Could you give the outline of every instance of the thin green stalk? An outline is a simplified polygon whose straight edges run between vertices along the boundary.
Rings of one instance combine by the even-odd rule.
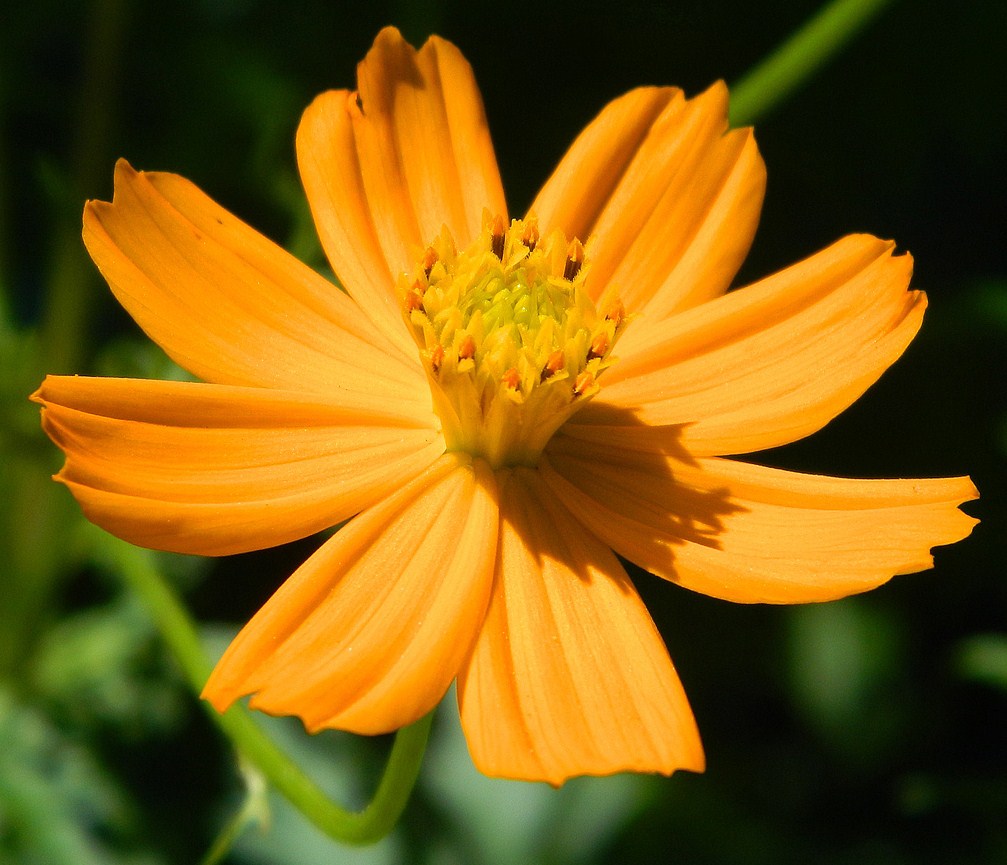
[[[404,809],[418,776],[427,741],[433,713],[398,731],[384,773],[372,800],[361,812],[349,811],[336,804],[272,741],[243,706],[235,705],[222,715],[210,709],[211,716],[243,756],[308,819],[329,836],[344,843],[367,844],[377,842],[391,831]],[[212,667],[202,648],[195,625],[174,591],[155,567],[149,552],[117,540],[89,524],[85,529],[90,551],[96,560],[119,575],[143,601],[189,683],[197,693],[201,691]]]
[[[246,760],[239,755],[239,771],[244,780],[246,788],[245,802],[223,828],[201,861],[199,865],[218,865],[226,859],[235,843],[248,827],[255,825],[268,826],[269,813],[265,795],[267,787],[261,773],[253,767],[249,766]]]
[[[832,0],[767,58],[745,75],[743,79],[731,88],[730,118],[732,126],[745,126],[764,116],[807,80],[855,35],[889,4],[892,0]]]
[[[93,303],[97,295],[97,273],[82,247],[79,203],[68,208],[67,198],[75,200],[94,190],[98,178],[109,172],[107,155],[123,44],[125,40],[129,0],[94,0],[90,9],[85,46],[86,54],[71,142],[70,161],[61,193],[54,202],[50,252],[46,262],[45,291],[33,364],[38,365],[33,375],[25,369],[24,397],[45,372],[73,373],[93,342],[89,327]],[[4,588],[7,599],[0,637],[0,673],[15,669],[30,652],[59,581],[70,572],[61,548],[47,540],[65,532],[72,512],[37,464],[28,462],[24,451],[9,460],[8,473],[0,472],[9,504],[8,511],[21,521],[6,536],[9,576]],[[1,209],[7,206],[4,176],[0,176]],[[9,278],[13,264],[5,260],[0,279]],[[0,233],[11,226],[2,223],[7,212],[0,213]],[[0,249],[0,256],[12,252],[8,249]],[[0,374],[12,374],[13,370],[5,369]]]
[[[4,109],[6,98],[5,87],[10,86],[5,82],[0,82],[0,302],[3,306],[4,324],[10,319],[7,313],[11,301],[13,289],[13,266],[10,256],[10,245],[12,240],[11,227],[9,216],[12,195],[9,184],[9,171],[7,141],[7,113]]]
[[[80,237],[80,210],[76,200],[94,193],[102,179],[111,177],[109,146],[118,96],[121,64],[129,11],[129,0],[94,0],[91,8],[70,162],[70,194],[76,199],[71,212],[58,208],[41,322],[42,355],[50,372],[76,372],[90,342],[90,323],[93,306],[98,297],[96,273],[84,250]]]

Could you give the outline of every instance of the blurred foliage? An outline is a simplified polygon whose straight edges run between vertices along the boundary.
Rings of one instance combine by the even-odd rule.
[[[57,727],[44,711],[29,704],[21,703],[14,694],[5,690],[0,692],[0,811],[2,817],[4,860],[44,865],[97,865],[108,862],[122,863],[143,861],[130,854],[113,850],[109,837],[119,842],[134,819],[128,798],[88,747],[77,742]]]
[[[437,0],[335,4],[314,0],[172,0],[154,5],[111,0],[14,0],[0,29],[0,551],[5,568],[0,618],[0,863],[187,863],[199,861],[229,825],[242,831],[226,862],[296,865],[345,862],[501,865],[677,861],[697,863],[988,863],[1007,860],[1007,594],[1005,345],[1007,341],[1007,112],[1007,78],[1000,67],[1007,43],[997,3],[896,3],[838,59],[757,127],[770,178],[764,218],[742,282],[792,262],[852,230],[894,237],[916,255],[916,282],[931,298],[927,324],[905,357],[857,404],[817,436],[767,455],[765,462],[799,470],[870,476],[972,474],[984,497],[969,510],[983,519],[972,540],[936,553],[937,568],[841,603],[796,609],[739,607],[691,595],[634,570],[693,701],[708,753],[708,774],[575,780],[561,790],[485,779],[471,768],[451,705],[442,708],[417,794],[397,832],[373,849],[338,848],[240,768],[187,690],[139,607],[112,575],[87,566],[73,538],[78,512],[66,491],[49,480],[60,459],[38,430],[37,409],[25,399],[47,371],[174,377],[184,375],[146,341],[106,292],[79,241],[81,202],[110,196],[113,161],[182,173],[247,221],[326,272],[297,178],[292,145],[300,110],[323,88],[352,85],[354,68],[382,24],[397,23],[416,42],[433,31],[455,40],[472,62],[481,85],[512,209],[521,211],[574,135],[607,100],[640,83],[677,83],[692,94],[719,77],[734,82],[816,9],[815,0],[797,0],[773,8],[730,0],[600,3],[509,4],[505,7]],[[219,647],[314,546],[312,541],[211,563],[163,555],[158,560],[205,623],[207,646]],[[334,797],[358,804],[376,780],[388,743],[333,734],[307,738],[296,723],[262,719]]]

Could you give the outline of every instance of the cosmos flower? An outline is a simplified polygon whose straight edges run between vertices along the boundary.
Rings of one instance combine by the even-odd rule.
[[[186,553],[225,555],[282,544],[350,520],[294,573],[236,637],[203,692],[220,711],[245,694],[261,711],[299,716],[308,728],[384,734],[430,712],[456,679],[461,718],[473,760],[486,774],[560,784],[571,775],[702,770],[705,760],[693,716],[664,644],[617,555],[688,589],[735,602],[801,603],[839,598],[931,566],[930,548],[966,537],[974,522],[957,505],[977,495],[969,479],[851,480],[791,473],[727,458],[791,442],[815,432],[862,394],[902,353],[920,326],[926,297],[908,289],[912,260],[873,236],[852,235],[780,273],[728,293],[756,228],[766,179],[751,129],[727,129],[727,89],[719,83],[691,100],[672,87],[640,87],[613,101],[577,138],[522,219],[509,216],[481,101],[470,67],[454,46],[434,36],[418,52],[387,28],[358,68],[358,91],[324,92],[306,110],[296,137],[299,169],[323,247],[345,293],[230,214],[181,177],[117,166],[113,201],[86,205],[85,244],[116,296],[147,334],[200,383],[49,376],[38,392],[45,430],[67,455],[60,475],[92,522],[137,545]]]

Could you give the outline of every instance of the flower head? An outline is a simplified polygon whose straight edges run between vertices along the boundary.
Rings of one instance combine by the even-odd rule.
[[[583,246],[577,239],[569,244],[558,230],[542,242],[533,221],[516,220],[508,230],[500,217],[487,223],[471,246],[458,254],[450,238],[443,237],[426,251],[413,276],[399,280],[404,314],[415,338],[448,449],[484,458],[493,469],[517,465],[536,466],[550,437],[598,391],[597,379],[608,365],[610,353],[626,322],[617,302],[609,298],[606,314],[600,314],[586,289]]]
[[[901,354],[920,326],[926,298],[909,287],[911,260],[870,235],[851,236],[773,276],[727,293],[755,232],[766,176],[750,129],[728,130],[723,85],[688,100],[674,88],[640,88],[614,101],[579,135],[523,218],[510,218],[472,69],[454,46],[434,36],[418,52],[386,28],[358,69],[359,90],[325,92],[306,110],[296,139],[299,168],[325,251],[345,294],[178,177],[117,166],[114,200],[86,205],[83,239],[114,293],[152,339],[202,383],[49,376],[37,394],[45,429],[67,455],[60,475],[92,521],[124,539],[152,548],[215,555],[265,548],[350,520],[286,581],[230,645],[203,692],[219,710],[245,694],[263,711],[300,716],[308,727],[382,734],[428,713],[456,678],[461,716],[473,759],[487,774],[560,783],[571,775],[703,768],[703,753],[691,711],[660,637],[615,553],[687,589],[738,602],[796,603],[842,597],[931,566],[930,547],[965,538],[974,523],[957,505],[977,495],[969,479],[853,480],[796,474],[724,458],[794,441],[816,431],[858,397]]]

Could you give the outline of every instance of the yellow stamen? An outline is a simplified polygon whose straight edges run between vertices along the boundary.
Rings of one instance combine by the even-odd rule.
[[[431,353],[430,360],[430,366],[435,374],[440,371],[444,358],[444,348],[438,344]]]
[[[418,345],[448,448],[484,457],[492,466],[534,465],[552,434],[598,391],[598,379],[612,362],[611,351],[627,322],[621,306],[609,291],[604,298],[610,313],[600,316],[585,288],[589,267],[580,240],[568,241],[558,230],[542,240],[535,220],[515,220],[508,229],[502,218],[486,215],[481,235],[467,248],[459,252],[446,228],[428,249],[412,271],[399,279],[402,309]]]
[[[524,229],[521,236],[522,243],[527,247],[529,251],[533,251],[537,245],[540,237],[537,219],[531,215],[524,222]]]
[[[575,237],[569,244],[566,263],[563,276],[567,280],[573,280],[579,272],[582,266],[584,259],[584,248],[580,241]]]
[[[432,270],[438,259],[438,253],[434,247],[428,247],[422,260],[421,266],[426,277],[429,278]]]
[[[565,352],[561,349],[556,349],[548,358],[543,368],[540,381],[544,381],[562,369],[565,363]]]
[[[405,294],[404,305],[408,314],[415,310],[421,310],[423,304],[422,293],[414,283],[413,288]]]
[[[624,307],[621,301],[617,300],[612,305],[605,315],[606,319],[612,321],[617,329],[624,321],[626,316]]]
[[[590,388],[593,383],[594,379],[593,375],[589,371],[585,371],[577,376],[573,389],[574,396],[579,396],[585,393]]]
[[[592,341],[590,349],[588,353],[588,360],[592,359],[596,357],[602,357],[607,353],[609,346],[609,335],[603,331],[595,336]]]
[[[504,373],[501,379],[502,383],[513,390],[517,390],[520,385],[520,375],[518,370],[514,366]]]
[[[492,225],[492,237],[491,248],[494,255],[501,260],[503,259],[506,228],[503,217],[498,214],[494,219]]]

